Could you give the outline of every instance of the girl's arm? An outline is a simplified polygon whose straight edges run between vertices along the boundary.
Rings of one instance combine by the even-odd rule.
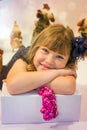
[[[48,82],[47,86],[51,87],[56,94],[74,94],[76,90],[76,78],[73,76],[60,76],[56,78],[49,83]]]
[[[52,70],[53,69],[49,70],[34,71],[32,72],[33,71],[28,72],[26,69],[27,63],[22,60],[23,59],[18,59],[14,64],[10,71],[9,72],[7,76],[6,83],[7,88],[10,94],[19,94],[27,92],[40,87],[52,81],[57,77],[63,75],[75,75],[75,73],[71,70],[54,70],[56,69]],[[54,82],[51,83],[54,84]]]

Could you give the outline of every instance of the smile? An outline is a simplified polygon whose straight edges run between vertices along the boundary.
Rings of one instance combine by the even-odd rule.
[[[46,70],[46,69],[50,69],[52,68],[48,66],[43,64],[39,64],[43,67],[42,68]]]

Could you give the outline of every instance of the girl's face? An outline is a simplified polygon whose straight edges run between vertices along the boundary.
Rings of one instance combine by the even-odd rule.
[[[61,69],[65,67],[69,58],[69,56],[65,56],[57,53],[51,50],[50,51],[47,47],[41,46],[43,47],[39,47],[38,50],[37,50],[33,60],[34,65],[37,71],[38,70],[42,70],[55,69]]]

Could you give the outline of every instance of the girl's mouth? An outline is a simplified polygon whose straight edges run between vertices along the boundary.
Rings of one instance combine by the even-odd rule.
[[[45,70],[51,69],[52,68],[48,66],[43,64],[39,64],[43,67],[41,68]]]

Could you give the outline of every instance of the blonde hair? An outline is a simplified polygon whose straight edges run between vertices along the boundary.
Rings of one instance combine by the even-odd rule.
[[[39,34],[31,45],[30,49],[29,49],[27,57],[27,61],[29,61],[29,65],[30,64],[28,68],[28,70],[35,70],[35,68],[33,64],[33,59],[37,50],[40,46],[44,46],[51,50],[59,53],[65,55],[70,55],[70,57],[67,65],[68,67],[71,66],[75,66],[73,65],[75,64],[71,65],[70,64],[75,62],[72,62],[71,56],[72,46],[72,40],[74,37],[73,31],[68,27],[64,27],[63,25],[59,24],[53,24],[51,25],[50,25]]]

